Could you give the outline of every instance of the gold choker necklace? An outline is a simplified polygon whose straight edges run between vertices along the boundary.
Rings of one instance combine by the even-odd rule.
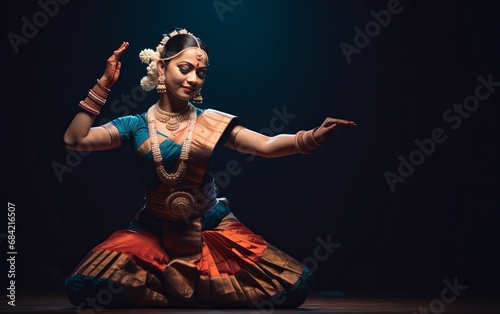
[[[189,109],[190,107],[189,103],[184,109],[177,113],[164,111],[159,106],[157,102],[154,106],[154,115],[157,120],[161,122],[166,124],[167,129],[172,132],[178,130],[180,126],[180,123],[189,119],[190,111]]]

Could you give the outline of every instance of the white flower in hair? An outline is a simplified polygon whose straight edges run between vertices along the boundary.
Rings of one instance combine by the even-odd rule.
[[[157,62],[155,61],[151,61],[147,68],[147,75],[142,78],[140,82],[140,84],[143,90],[148,91],[152,90],[153,88],[157,86],[158,79],[159,75],[157,67]]]
[[[157,65],[156,61],[152,61],[147,68],[147,75],[152,78],[155,79],[158,77],[158,72]]]
[[[155,88],[156,84],[149,79],[150,78],[146,76],[141,79],[140,84],[143,90],[148,91],[153,90],[151,89]]]
[[[154,60],[156,60],[160,57],[158,53],[151,49],[143,49],[139,54],[140,59],[142,62],[147,64]]]

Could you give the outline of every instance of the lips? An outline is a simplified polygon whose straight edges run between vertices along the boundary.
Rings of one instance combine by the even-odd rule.
[[[195,90],[194,89],[190,87],[182,86],[182,87],[186,93],[191,93]]]

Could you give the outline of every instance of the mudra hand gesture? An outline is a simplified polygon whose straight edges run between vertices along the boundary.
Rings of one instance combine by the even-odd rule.
[[[333,118],[327,117],[320,127],[317,128],[314,132],[314,137],[319,144],[322,144],[328,140],[335,132],[338,129],[342,126],[349,126],[353,127],[356,126],[356,122],[340,119]]]
[[[100,80],[100,81],[105,87],[109,89],[117,80],[120,74],[121,64],[119,60],[121,55],[129,46],[129,42],[123,42],[119,48],[113,52],[113,54],[108,58],[104,73]]]

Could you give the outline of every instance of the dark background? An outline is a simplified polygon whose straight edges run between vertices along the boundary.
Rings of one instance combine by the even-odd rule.
[[[222,196],[229,197],[234,214],[253,231],[301,261],[312,261],[319,238],[340,244],[328,258],[317,263],[314,290],[393,295],[397,293],[424,294],[438,298],[446,280],[468,286],[461,297],[498,295],[499,291],[498,225],[499,221],[499,87],[455,130],[442,118],[445,111],[474,93],[480,76],[500,82],[499,3],[491,1],[400,1],[400,13],[391,16],[391,21],[348,63],[340,48],[341,41],[354,46],[355,27],[362,29],[375,18],[369,12],[385,10],[391,1],[218,1],[231,7],[219,16],[212,1],[72,1],[60,5],[53,17],[38,20],[38,32],[14,50],[7,34],[21,35],[25,16],[30,22],[42,9],[37,1],[2,1],[3,136],[8,145],[3,149],[3,201],[16,204],[16,292],[63,290],[63,282],[82,257],[92,248],[117,229],[126,228],[130,218],[142,206],[144,190],[127,147],[80,156],[64,149],[61,137],[86,94],[103,71],[107,57],[124,41],[130,41],[130,48],[122,55],[122,73],[97,121],[101,123],[118,116],[143,112],[158,98],[157,92],[141,93],[137,86],[146,69],[137,56],[143,48],[155,48],[162,34],[174,27],[184,27],[207,42],[211,53],[209,73],[203,91],[205,102],[201,108],[213,108],[240,116],[245,126],[258,131],[270,127],[276,110],[296,115],[279,132],[290,133],[317,126],[328,116],[355,120],[358,127],[341,129],[327,144],[309,155],[297,155],[276,159],[251,158],[222,147],[214,172],[221,181],[228,163],[237,161],[240,173],[220,182]],[[398,175],[399,155],[407,159],[418,148],[414,141],[428,139],[435,128],[441,128],[448,137],[392,192],[383,174],[388,171]],[[59,177],[52,166],[56,165],[68,167]],[[6,230],[6,216],[0,230]],[[121,97],[131,97],[128,105]],[[2,238],[2,251],[8,251]]]

